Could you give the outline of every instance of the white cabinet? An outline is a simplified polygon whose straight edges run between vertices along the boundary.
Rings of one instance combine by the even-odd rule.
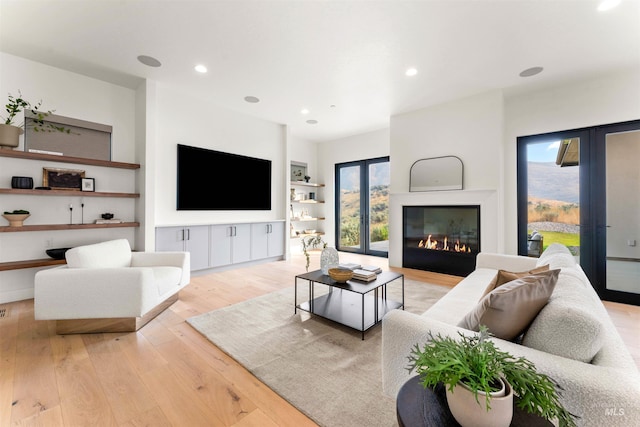
[[[156,229],[156,251],[185,251],[190,252],[190,262],[192,271],[205,269],[209,267],[209,226],[170,227],[160,227]]]
[[[256,260],[284,255],[284,222],[269,222],[267,223],[256,223],[251,225],[251,259]]]
[[[245,262],[251,260],[251,224],[226,224],[224,225],[211,225],[211,232],[210,246],[211,254],[211,260],[210,267],[217,267]]]

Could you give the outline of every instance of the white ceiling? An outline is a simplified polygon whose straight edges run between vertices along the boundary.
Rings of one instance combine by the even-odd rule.
[[[211,100],[222,107],[290,126],[293,135],[314,141],[325,141],[387,127],[392,115],[503,87],[507,94],[540,88],[622,69],[640,66],[640,0],[627,0],[611,11],[598,13],[596,0],[528,0],[322,1],[306,0],[290,1],[82,0],[68,1],[0,0],[0,50],[5,52],[130,87],[147,78]],[[150,68],[137,61],[137,55],[151,55],[162,62],[161,68]],[[533,66],[544,66],[544,73],[528,78],[518,77],[520,71]],[[199,62],[210,69],[206,75],[196,73],[193,68]],[[407,67],[417,67],[418,73],[414,78],[403,75]],[[261,102],[252,105],[243,100],[246,95],[259,97]],[[306,116],[299,113],[303,107],[311,111]],[[317,125],[306,124],[309,119],[319,120]]]

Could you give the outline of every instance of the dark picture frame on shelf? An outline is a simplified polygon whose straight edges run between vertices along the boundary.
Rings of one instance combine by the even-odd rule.
[[[44,167],[43,170],[43,186],[56,190],[71,190],[80,191],[82,188],[82,180],[85,176],[85,171],[83,170],[54,168]]]
[[[94,192],[95,190],[95,179],[93,178],[82,178],[81,182],[82,186],[81,190],[84,192]]]

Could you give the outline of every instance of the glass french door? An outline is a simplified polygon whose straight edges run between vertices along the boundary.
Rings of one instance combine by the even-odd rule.
[[[596,256],[599,261],[596,265],[596,280],[601,285],[599,290],[604,299],[640,305],[640,167],[640,121],[600,127],[596,130],[595,139],[596,143],[595,168],[600,179],[595,186],[598,199],[604,201],[598,205],[595,213],[596,219]]]
[[[336,165],[336,224],[336,246],[337,250],[388,257],[388,223],[389,201],[389,157],[378,158],[344,163]]]
[[[635,121],[518,138],[518,251],[520,255],[536,256],[550,244],[556,242],[566,245],[576,257],[590,281],[602,299],[636,305],[640,305],[640,170],[640,120]]]

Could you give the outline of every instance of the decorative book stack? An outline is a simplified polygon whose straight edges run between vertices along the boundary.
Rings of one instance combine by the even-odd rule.
[[[375,280],[377,276],[375,272],[368,271],[361,268],[359,269],[355,269],[353,272],[353,279],[355,279],[361,281],[369,282]]]
[[[371,265],[360,266],[361,269],[370,272],[374,272],[372,273],[378,274],[382,272],[382,269],[379,267]]]
[[[95,222],[97,224],[106,224],[123,223],[124,221],[120,219],[96,219]]]
[[[353,271],[361,268],[361,266],[360,264],[352,263],[340,263],[338,267],[343,268],[349,269]]]

